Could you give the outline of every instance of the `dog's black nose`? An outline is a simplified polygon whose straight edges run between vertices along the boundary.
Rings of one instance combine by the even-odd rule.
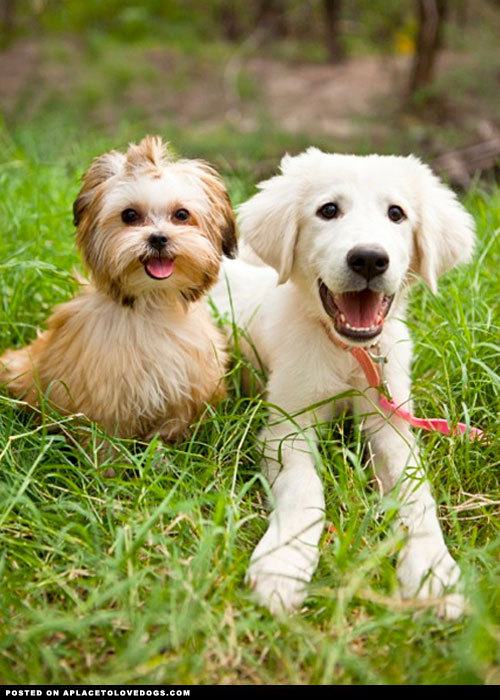
[[[353,271],[361,275],[368,281],[386,271],[389,265],[389,257],[383,248],[376,246],[368,247],[358,246],[351,249],[347,255],[347,264]]]
[[[150,235],[148,239],[150,246],[160,251],[166,246],[168,239],[162,232],[157,232]]]

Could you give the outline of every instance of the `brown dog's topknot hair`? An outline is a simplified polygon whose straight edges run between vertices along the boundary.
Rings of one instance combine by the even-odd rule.
[[[126,163],[125,167],[128,174],[135,170],[139,169],[150,170],[158,170],[159,175],[161,175],[161,167],[174,159],[168,149],[168,144],[164,143],[160,136],[155,136],[147,135],[137,144],[131,143],[126,153]]]

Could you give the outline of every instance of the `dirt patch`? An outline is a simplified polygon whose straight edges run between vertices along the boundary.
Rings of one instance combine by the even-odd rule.
[[[183,126],[191,122],[214,122],[223,120],[242,121],[245,128],[251,128],[259,113],[266,112],[285,130],[297,131],[308,130],[343,135],[351,132],[350,116],[370,112],[373,100],[400,91],[407,65],[404,59],[369,57],[351,59],[338,66],[311,64],[290,64],[267,57],[252,58],[218,63],[193,59],[162,47],[156,47],[144,52],[144,58],[151,66],[156,77],[150,82],[134,81],[123,90],[127,103],[111,100],[104,107],[109,119],[120,118],[119,110],[132,105],[144,109],[149,118],[169,116]],[[63,91],[85,73],[87,59],[78,41],[68,45],[68,60],[56,60],[43,50],[43,41],[23,40],[0,52],[0,103],[7,112],[11,111],[28,88],[33,92],[33,101],[60,86]],[[255,95],[250,99],[241,95],[238,83],[243,74],[255,84]],[[124,52],[123,61],[131,60]]]
[[[387,115],[395,114],[401,105],[409,72],[410,56],[364,56],[353,58],[335,66],[305,63],[288,63],[266,56],[239,56],[237,49],[229,58],[189,55],[161,45],[140,51],[133,46],[117,44],[106,48],[97,57],[86,51],[85,43],[74,37],[59,41],[60,54],[55,53],[48,37],[17,42],[0,53],[0,104],[10,120],[35,119],[44,104],[53,100],[59,110],[72,109],[76,115],[100,124],[115,124],[124,118],[143,120],[160,129],[168,120],[184,128],[194,125],[208,130],[222,123],[230,123],[241,131],[253,131],[270,118],[282,131],[322,135],[350,143],[363,136],[363,130],[369,130],[370,138],[379,135],[381,144],[394,125],[388,123]],[[437,71],[442,76],[450,68],[465,65],[466,57],[444,51]],[[441,124],[446,120],[440,117],[434,121]]]
[[[390,101],[395,109],[400,106],[408,78],[411,59],[407,56],[365,56],[350,59],[338,65],[321,65],[311,64],[291,65],[269,59],[256,59],[249,62],[248,68],[261,87],[269,113],[288,131],[311,131],[341,137],[350,137],[356,129],[353,118],[360,117],[366,118],[380,111],[379,106]],[[457,58],[450,53],[443,53],[437,71],[444,71],[456,63]]]
[[[251,72],[258,80],[265,97],[266,105],[274,119],[282,125],[284,129],[292,131],[314,131],[342,137],[351,135],[353,128],[352,117],[369,113],[373,108],[374,101],[397,94],[403,81],[405,66],[401,60],[361,57],[349,60],[337,66],[323,65],[301,65],[289,66],[281,62],[260,59],[252,62],[249,67]]]

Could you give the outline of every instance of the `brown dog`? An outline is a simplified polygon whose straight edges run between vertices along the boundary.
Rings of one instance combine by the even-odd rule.
[[[77,243],[90,273],[91,281],[74,299],[58,307],[48,321],[48,329],[27,348],[7,351],[0,359],[0,380],[11,394],[36,407],[42,394],[64,413],[81,413],[104,426],[114,436],[147,438],[158,432],[166,440],[179,439],[202,410],[205,402],[214,402],[224,394],[223,378],[226,360],[223,337],[211,321],[204,295],[217,279],[222,253],[232,257],[236,249],[234,218],[228,195],[218,174],[205,162],[193,160],[173,160],[159,137],[146,137],[137,145],[131,145],[125,154],[114,150],[95,159],[83,177],[83,186],[74,204]]]

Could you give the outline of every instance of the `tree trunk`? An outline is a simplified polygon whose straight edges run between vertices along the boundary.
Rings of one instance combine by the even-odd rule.
[[[230,41],[238,41],[243,37],[244,33],[238,7],[234,0],[226,0],[221,5],[219,11],[219,19],[224,38]]]
[[[0,4],[1,24],[2,33],[7,39],[11,35],[14,29],[15,5],[15,0],[1,0]]]
[[[417,91],[431,82],[434,76],[437,55],[442,46],[442,36],[447,13],[447,0],[416,0],[418,17],[418,30],[416,51],[411,72],[409,86],[409,92],[410,98]]]
[[[328,57],[331,63],[338,63],[343,60],[344,56],[343,48],[340,41],[339,22],[342,3],[342,0],[323,0],[323,3],[326,27],[326,31],[325,38]]]
[[[257,26],[262,30],[264,35],[274,38],[282,38],[287,35],[288,29],[286,13],[286,0],[260,0],[258,4],[256,22]]]

